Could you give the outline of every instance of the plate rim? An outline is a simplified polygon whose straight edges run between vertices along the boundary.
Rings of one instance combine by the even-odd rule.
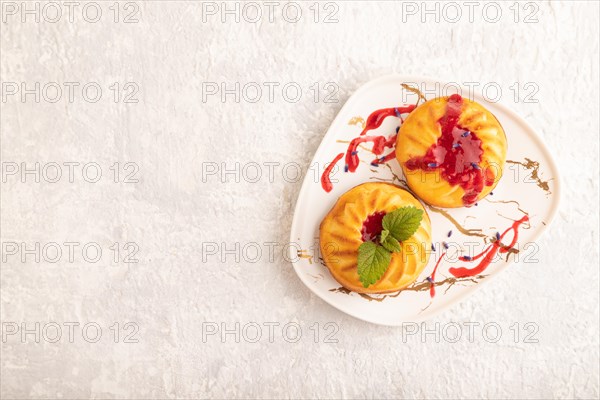
[[[414,323],[435,317],[455,305],[463,301],[465,297],[470,296],[496,277],[500,273],[512,265],[521,263],[517,261],[506,263],[485,279],[474,285],[472,291],[465,291],[444,304],[427,316],[420,316],[410,321],[386,322],[363,316],[351,310],[347,311],[340,308],[328,298],[317,291],[307,282],[308,278],[304,277],[297,268],[297,248],[288,245],[290,263],[299,279],[309,290],[335,309],[359,320],[382,326],[401,326],[407,323]],[[550,228],[559,210],[562,196],[562,184],[557,163],[543,139],[531,126],[528,122],[500,100],[492,104],[511,116],[514,120],[525,127],[549,161],[550,169],[557,172],[553,177],[554,183],[553,193],[555,197],[554,206],[550,209],[549,218],[544,229],[536,231],[530,241],[535,241]],[[432,82],[444,85],[448,83],[431,77],[398,74],[392,73],[373,78],[359,86],[346,101],[328,127],[312,157],[311,164],[315,162],[315,157],[325,145],[325,139],[330,133],[332,128],[347,108],[354,103],[362,92],[386,80],[399,80],[407,82]],[[298,211],[299,199],[303,197],[308,189],[309,183],[305,176],[300,190],[296,199],[290,232],[290,245],[293,241],[300,217]],[[479,102],[483,100],[484,105],[490,103],[482,95],[473,93],[473,99]],[[453,86],[460,88],[461,93],[465,90],[464,85],[457,84]]]

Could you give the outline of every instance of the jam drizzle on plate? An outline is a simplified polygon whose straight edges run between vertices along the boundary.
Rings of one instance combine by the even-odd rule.
[[[458,122],[460,117],[463,100],[460,95],[454,94],[448,98],[445,115],[438,122],[441,128],[441,135],[435,144],[431,145],[424,156],[413,157],[406,161],[405,166],[410,170],[420,169],[426,171],[440,170],[442,178],[452,185],[460,185],[464,191],[463,202],[467,207],[476,203],[478,195],[483,191],[484,186],[492,186],[495,180],[494,173],[491,169],[481,170],[480,163],[483,152],[481,140],[473,133],[459,126]]]
[[[381,136],[365,136],[368,131],[379,128],[387,117],[394,116],[399,118],[401,122],[405,121],[402,115],[412,112],[416,107],[416,105],[408,105],[408,106],[388,108],[377,110],[370,114],[360,135],[352,140],[349,144],[345,154],[345,172],[355,172],[358,167],[360,160],[358,156],[358,147],[361,143],[372,142],[373,146],[371,151],[377,156],[370,164],[375,167],[390,160],[395,158],[395,147],[398,129],[395,134],[389,137]],[[330,177],[331,172],[342,156],[339,153],[330,164],[326,168],[321,177],[321,186],[326,192],[330,192],[333,188]],[[387,154],[382,156],[387,147],[393,150]]]
[[[339,153],[335,158],[326,168],[324,172],[321,177],[321,183],[322,187],[326,192],[330,192],[333,188],[330,177],[332,171],[336,164],[344,155],[344,153]]]
[[[444,251],[438,260],[430,277],[429,276],[427,280],[430,282],[430,297],[432,298],[434,297],[436,293],[435,288],[435,275],[438,268],[442,260],[445,257],[446,253]]]
[[[477,276],[484,272],[498,253],[506,253],[511,251],[515,245],[518,239],[519,228],[522,223],[530,221],[526,214],[521,219],[514,221],[512,225],[501,234],[497,233],[494,242],[482,252],[472,257],[466,256],[459,257],[459,261],[470,262],[474,262],[483,258],[475,267],[471,268],[461,267],[457,268],[451,267],[448,271],[456,278],[467,278]],[[430,297],[432,298],[436,295],[435,288],[435,275],[441,261],[447,253],[445,251],[438,260],[431,275],[425,279],[430,283]],[[513,233],[513,237],[511,241],[508,245],[504,245],[500,242],[511,230]]]
[[[518,240],[518,228],[523,223],[529,221],[527,214],[519,220],[514,221],[511,227],[504,231],[501,235],[497,235],[496,239],[489,247],[479,254],[472,257],[464,256],[459,257],[461,261],[473,262],[483,257],[483,258],[478,265],[470,269],[465,267],[455,268],[450,268],[449,271],[454,277],[458,278],[475,276],[483,272],[490,264],[498,252],[499,253],[506,253],[512,249]],[[513,231],[513,236],[512,241],[506,246],[501,244],[501,241],[509,231]]]

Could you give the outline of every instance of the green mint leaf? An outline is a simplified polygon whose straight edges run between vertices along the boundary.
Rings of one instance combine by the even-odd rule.
[[[380,243],[382,243],[383,244],[386,240],[388,238],[389,232],[388,230],[383,230],[380,235]]]
[[[390,236],[392,236],[397,240],[401,242],[410,238],[416,231],[420,225],[423,215],[423,210],[410,206],[399,208],[385,215],[382,221],[383,228],[389,231]]]
[[[358,250],[358,272],[360,280],[364,287],[366,288],[378,281],[385,273],[391,261],[392,254],[381,246],[369,241],[361,244]]]
[[[385,241],[382,241],[381,244],[385,249],[391,252],[401,252],[401,246],[398,240],[397,240],[392,236],[387,236]]]

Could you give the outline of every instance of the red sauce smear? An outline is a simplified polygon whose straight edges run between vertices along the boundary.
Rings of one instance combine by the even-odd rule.
[[[403,121],[402,114],[409,113],[413,111],[416,107],[416,105],[409,105],[407,106],[390,108],[380,109],[375,111],[369,115],[366,122],[365,127],[359,136],[365,135],[367,131],[380,127],[384,120],[389,116],[395,116],[399,118]]]
[[[430,280],[430,297],[432,298],[434,297],[436,292],[435,289],[435,275],[438,268],[443,258],[447,254],[444,251],[438,260],[431,275],[428,280],[429,282]]]
[[[370,215],[364,220],[363,225],[361,231],[361,238],[363,242],[370,241],[374,241],[377,236],[381,233],[383,229],[382,225],[382,221],[387,212],[380,211],[382,212],[376,212]]]
[[[463,256],[459,258],[462,261],[475,261],[483,257],[482,261],[475,267],[470,269],[465,267],[455,268],[450,268],[449,271],[455,278],[469,277],[477,275],[483,272],[489,265],[498,252],[501,253],[505,253],[515,245],[518,239],[518,229],[521,224],[529,220],[528,216],[524,215],[520,220],[514,221],[511,227],[505,231],[486,249],[481,253],[473,257],[467,257]],[[513,238],[509,245],[501,248],[501,241],[509,231],[513,231]]]
[[[463,101],[461,95],[455,94],[449,97],[445,114],[438,122],[441,128],[441,135],[436,142],[429,148],[424,156],[413,157],[408,160],[405,165],[410,170],[420,169],[426,171],[432,171],[439,168],[443,178],[452,185],[460,185],[465,192],[462,200],[465,205],[469,206],[475,203],[484,186],[491,186],[495,179],[493,171],[488,169],[484,172],[479,165],[483,151],[481,144],[481,140],[477,138],[476,134],[458,126]]]
[[[364,136],[368,131],[379,128],[387,117],[392,116],[398,117],[403,122],[402,114],[406,114],[411,112],[416,108],[416,104],[407,106],[381,109],[377,110],[370,114],[360,135],[351,141],[345,153],[345,172],[355,172],[360,162],[357,149],[361,143],[373,142],[372,152],[377,156],[370,164],[376,167],[381,164],[395,158],[395,148],[397,133],[391,137],[379,136]],[[322,188],[329,193],[332,189],[331,181],[329,177],[334,165],[342,158],[339,154],[325,170],[321,177]],[[387,154],[381,157],[386,148],[394,149]]]
[[[344,153],[339,153],[335,158],[326,168],[324,172],[321,177],[321,183],[322,187],[326,192],[330,192],[333,188],[330,177],[331,172],[335,166],[338,161],[343,157]]]

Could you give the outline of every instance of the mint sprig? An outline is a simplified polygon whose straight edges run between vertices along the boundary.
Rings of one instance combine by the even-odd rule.
[[[407,240],[415,233],[419,226],[423,215],[423,211],[412,206],[408,207],[403,207],[385,215],[382,221],[382,225],[384,229],[389,231],[392,236],[401,242]]]
[[[369,241],[361,244],[359,248],[358,259],[358,273],[361,282],[365,288],[378,281],[383,275],[387,269],[391,261],[392,254],[381,246]]]
[[[423,215],[423,211],[412,206],[397,209],[385,215],[382,221],[382,227],[384,228],[376,240],[378,243],[369,241],[361,244],[358,250],[358,270],[359,278],[364,287],[366,288],[378,281],[384,275],[388,268],[392,258],[392,253],[401,251],[401,243],[411,237],[416,231],[420,225]]]
[[[381,243],[382,247],[391,252],[400,252],[401,250],[401,246],[399,241],[392,236],[388,235],[385,241],[382,240]],[[387,232],[389,231],[385,231],[383,232]]]

